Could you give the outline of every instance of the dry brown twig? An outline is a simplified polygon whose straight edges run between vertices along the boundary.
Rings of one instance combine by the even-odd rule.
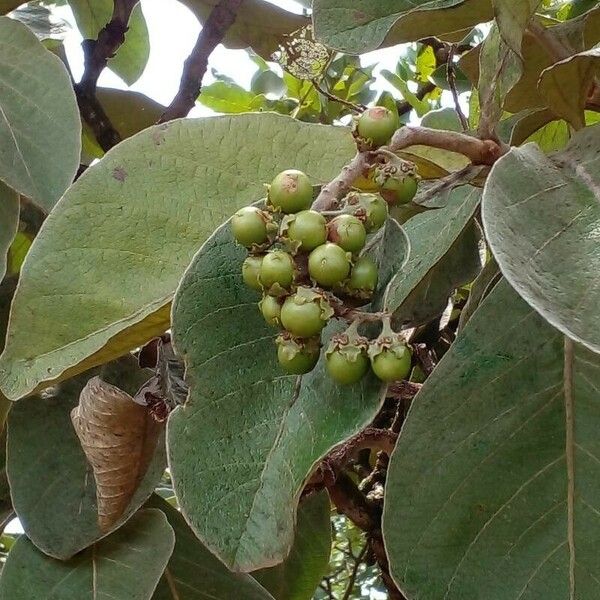
[[[207,69],[209,57],[218,44],[222,42],[227,31],[235,21],[238,10],[244,0],[221,0],[213,9],[203,26],[192,51],[185,61],[179,89],[172,101],[160,118],[158,123],[163,123],[172,119],[185,117],[194,106],[201,89],[202,81]]]
[[[97,83],[100,75],[120,46],[124,43],[130,17],[133,10],[137,4],[139,0],[115,0],[111,19],[100,31],[96,40],[84,40],[83,44],[84,56],[84,72],[80,81],[74,87],[80,112],[83,118],[92,129],[99,144],[105,152],[121,141],[120,135],[111,122],[96,96]]]

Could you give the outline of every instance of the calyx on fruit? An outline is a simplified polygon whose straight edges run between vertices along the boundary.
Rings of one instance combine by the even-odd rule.
[[[347,385],[358,382],[366,373],[369,367],[369,359],[367,353],[369,343],[367,339],[359,335],[357,331],[358,324],[355,322],[350,326],[346,332],[333,336],[326,351],[326,368],[331,377],[340,384]]]
[[[385,382],[399,381],[407,378],[411,370],[412,355],[410,349],[406,343],[405,339],[391,329],[390,320],[388,318],[383,320],[383,329],[380,335],[377,339],[370,343],[368,353],[371,363],[372,370],[378,378]]]
[[[414,164],[394,156],[376,167],[374,173],[374,180],[379,186],[381,195],[391,206],[405,204],[411,201],[416,194],[419,180]]]
[[[318,337],[303,339],[294,338],[288,332],[284,332],[276,338],[278,362],[285,373],[299,375],[307,373],[313,369],[318,361],[320,353],[320,341]]]
[[[280,233],[282,237],[287,237],[292,244],[292,248],[295,252],[299,250],[308,252],[325,243],[327,239],[327,223],[325,217],[319,212],[312,210],[304,210],[295,214],[287,215],[282,221]]]
[[[296,337],[306,338],[318,335],[325,326],[330,318],[334,315],[333,309],[323,294],[317,292],[310,288],[304,287],[298,287],[296,293],[287,297],[281,309],[281,323],[286,330]]]
[[[294,280],[295,272],[295,265],[293,259],[290,254],[282,250],[272,250],[264,256],[261,266],[259,278],[260,282],[265,290],[272,295],[282,295],[291,287]]]
[[[231,224],[232,232],[237,242],[248,248],[258,247],[272,241],[277,231],[277,226],[273,221],[271,215],[255,206],[247,206],[238,210],[233,216],[231,220]]]
[[[344,201],[346,209],[363,222],[367,233],[373,233],[383,226],[388,216],[388,205],[384,199],[378,194],[368,193],[361,193],[351,192],[345,197]]]

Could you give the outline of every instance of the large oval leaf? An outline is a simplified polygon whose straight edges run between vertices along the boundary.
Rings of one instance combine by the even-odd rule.
[[[267,326],[257,308],[259,295],[244,285],[241,276],[241,265],[246,252],[234,243],[229,227],[226,223],[206,242],[186,273],[178,290],[173,310],[173,334],[176,348],[184,357],[190,390],[187,403],[172,413],[168,425],[169,462],[177,496],[186,518],[206,545],[234,570],[247,571],[274,565],[283,560],[292,544],[297,500],[304,481],[317,461],[332,447],[365,426],[375,414],[380,403],[380,386],[371,375],[352,387],[337,386],[325,373],[322,359],[315,370],[302,378],[285,375],[278,366],[274,341],[277,332]]]
[[[580,345],[565,344],[562,334],[551,327],[503,281],[484,301],[413,402],[388,471],[383,526],[392,575],[408,597],[424,600],[564,600],[568,598],[595,600],[598,596],[600,572],[598,501],[600,497],[600,444],[597,433],[600,422],[598,391],[600,387],[600,358]]]
[[[162,510],[175,533],[175,547],[168,564],[151,600],[230,600],[235,597],[244,600],[274,600],[272,596],[249,575],[231,572],[206,548],[201,543],[187,524],[180,512],[159,496],[153,495],[145,506]]]
[[[48,555],[61,559],[69,558],[109,532],[100,530],[94,477],[71,422],[70,412],[77,405],[80,392],[90,378],[99,372],[94,370],[68,381],[39,397],[32,396],[15,405],[9,414],[8,425],[7,470],[15,510],[27,535],[35,545]],[[114,530],[132,515],[148,497],[160,480],[165,468],[164,436],[161,436],[155,455],[125,512],[109,530]],[[147,377],[141,377],[133,369],[130,360],[122,360],[101,370],[102,377],[131,391]]]
[[[70,367],[69,376],[116,357],[167,329],[169,316],[152,317],[169,303],[187,265],[202,243],[237,208],[264,196],[264,182],[270,181],[276,173],[291,166],[304,170],[316,184],[333,178],[356,151],[349,129],[302,123],[288,117],[265,113],[175,121],[148,129],[122,142],[77,180],[45,222],[25,261],[12,311],[6,349],[0,361],[0,386],[11,399],[21,397],[42,382],[58,378]],[[91,356],[109,344],[104,352]]]
[[[148,509],[139,512],[122,528],[84,552],[65,562],[45,556],[24,535],[17,541],[11,550],[0,579],[0,600],[96,600],[105,599],[150,600],[158,582],[172,553],[175,541],[174,534],[163,513],[156,509]]]
[[[391,281],[386,294],[385,307],[393,313],[394,321],[398,324],[421,324],[442,313],[446,306],[450,295],[456,287],[472,280],[481,268],[478,246],[478,232],[472,220],[479,203],[481,193],[479,189],[466,185],[454,189],[444,195],[445,207],[432,210],[414,216],[405,223],[404,229],[410,241],[411,250],[407,264]]]
[[[600,353],[600,277],[600,249],[598,233],[600,229],[600,126],[594,126],[577,133],[565,150],[547,157],[534,143],[513,149],[496,163],[488,178],[483,197],[483,221],[489,243],[503,273],[525,300],[561,331]]]
[[[81,145],[80,137],[81,127],[79,114],[75,97],[67,71],[61,61],[46,49],[26,26],[7,17],[0,17],[0,127],[0,179],[44,208],[49,211],[71,182],[78,168]]]
[[[270,591],[276,600],[311,600],[319,583],[327,572],[331,551],[331,508],[328,492],[322,491],[308,497],[299,505],[296,532],[291,550],[284,562],[274,567],[251,573],[262,585]]]
[[[313,0],[313,19],[317,38],[330,47],[352,54],[358,54],[375,49],[383,44],[390,45],[417,40],[427,36],[444,34],[461,30],[491,19],[494,14],[489,0],[412,0],[320,0]]]

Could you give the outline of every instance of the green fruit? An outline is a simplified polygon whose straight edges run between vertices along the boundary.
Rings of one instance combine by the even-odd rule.
[[[360,291],[372,292],[376,289],[378,280],[378,267],[371,257],[365,255],[358,258],[351,270],[348,286],[353,290]]]
[[[382,227],[388,216],[388,206],[385,200],[378,194],[360,194],[359,199],[359,204],[365,215],[365,228],[368,233],[372,233]]]
[[[278,299],[269,295],[264,295],[262,300],[259,303],[259,307],[264,318],[268,325],[275,327],[280,326],[281,322],[280,318],[281,314],[281,305]]]
[[[249,248],[256,244],[257,245],[263,244],[268,241],[268,235],[267,222],[269,218],[265,212],[254,206],[246,206],[235,213],[231,220],[231,226],[233,234],[238,243]]]
[[[320,285],[326,287],[331,287],[347,278],[350,271],[350,262],[347,253],[339,246],[329,242],[316,248],[310,253],[308,263],[309,274],[312,279]]]
[[[250,255],[245,259],[242,265],[242,275],[244,283],[249,287],[256,290],[261,291],[262,287],[259,278],[259,276],[263,260],[263,256]]]
[[[330,241],[335,243],[348,252],[354,253],[359,251],[364,247],[366,239],[366,231],[364,225],[356,216],[348,214],[343,214],[336,217],[329,223],[328,230],[328,237]]]
[[[289,239],[300,243],[300,249],[308,252],[325,243],[327,236],[327,224],[324,216],[317,212],[312,210],[304,210],[295,215],[289,225],[287,232]]]
[[[297,293],[287,298],[284,303],[281,309],[281,322],[284,328],[294,336],[302,338],[312,337],[318,335],[322,331],[328,320],[328,312],[324,309],[329,307],[324,298],[315,294],[304,294],[303,289],[299,289]]]
[[[410,175],[406,175],[402,179],[398,179],[395,177],[391,177],[387,179],[382,188],[380,193],[390,205],[400,205],[409,203],[413,199],[416,194],[418,186],[418,182],[416,177]]]
[[[387,144],[398,127],[399,123],[397,116],[393,112],[386,108],[381,106],[377,106],[368,109],[361,114],[357,122],[357,132],[361,138],[371,141],[374,146],[377,147]]]
[[[308,177],[302,172],[297,170],[289,169],[278,174],[273,180],[269,188],[268,198],[270,203],[274,208],[279,209],[284,213],[288,214],[295,213],[309,208],[312,203],[313,195],[313,190]]]
[[[286,373],[298,375],[304,374],[312,370],[318,362],[320,351],[319,339],[315,338],[301,341],[279,336],[276,341],[277,345],[277,356],[279,364]]]
[[[377,377],[385,382],[389,382],[403,380],[409,375],[411,368],[411,352],[407,346],[401,346],[391,349],[387,348],[383,348],[381,352],[371,357],[371,362],[372,368]]]
[[[263,259],[260,271],[259,279],[263,287],[267,290],[276,284],[285,290],[290,287],[294,279],[294,263],[290,254],[281,250],[275,250],[266,254]]]
[[[350,355],[344,351],[334,350],[326,355],[326,368],[331,377],[337,382],[344,385],[352,384],[357,382],[364,376],[368,369],[369,364],[369,360],[365,352],[363,351],[354,355]]]

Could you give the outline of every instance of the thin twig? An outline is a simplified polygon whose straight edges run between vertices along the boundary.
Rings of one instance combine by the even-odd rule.
[[[96,96],[96,92],[98,79],[103,70],[125,40],[125,36],[131,14],[139,0],[115,0],[111,19],[100,31],[96,40],[84,40],[82,44],[84,55],[84,72],[79,83],[74,85],[78,106],[82,117],[91,128],[102,150],[107,151],[121,141],[120,135],[111,122]]]
[[[465,116],[460,105],[458,93],[456,86],[456,78],[454,62],[453,63],[456,50],[456,45],[452,44],[450,47],[447,63],[447,75],[448,81],[455,105],[455,109],[459,117],[463,131],[467,131],[469,128],[468,121]]]
[[[189,56],[185,61],[179,89],[173,100],[159,119],[159,124],[173,119],[185,117],[194,106],[201,89],[202,81],[207,69],[209,57],[218,44],[222,42],[228,29],[232,26],[235,21],[238,10],[244,0],[222,0],[214,7],[204,24],[193,49]]]
[[[369,544],[365,544],[363,548],[359,554],[356,558],[354,564],[347,586],[343,596],[342,595],[342,600],[349,600],[353,591],[359,569],[369,548]]]
[[[341,104],[346,106],[356,113],[361,113],[365,111],[367,107],[362,104],[356,104],[341,98],[328,91],[320,86],[319,82],[314,78],[311,82],[317,91],[323,95],[330,100]]]

